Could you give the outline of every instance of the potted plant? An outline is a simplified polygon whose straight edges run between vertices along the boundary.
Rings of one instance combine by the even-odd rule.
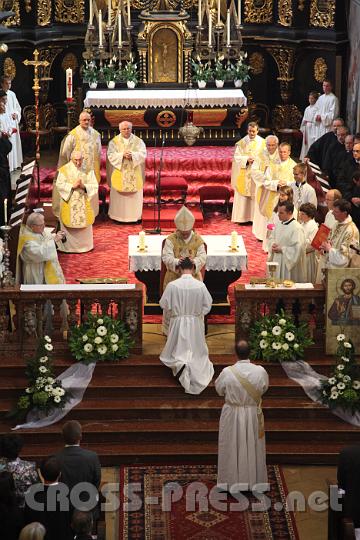
[[[92,89],[96,89],[99,79],[99,71],[94,61],[89,61],[91,62],[86,61],[83,67],[82,72],[83,81],[88,83],[90,88]]]
[[[108,88],[110,89],[114,89],[115,87],[116,80],[118,79],[118,71],[116,68],[114,63],[110,59],[110,63],[102,68],[102,77],[105,82],[106,82]]]
[[[135,87],[138,82],[138,75],[137,64],[133,62],[131,58],[130,60],[126,62],[124,67],[121,71],[121,77],[127,84],[128,88],[132,89],[135,88]]]
[[[196,61],[192,59],[192,67],[193,75],[192,79],[197,82],[200,89],[206,87],[206,83],[211,79],[212,75],[212,71],[209,62],[203,65],[199,57],[198,57]]]
[[[221,89],[224,85],[224,81],[226,80],[227,74],[227,70],[223,65],[222,63],[223,57],[219,57],[216,61],[214,67],[213,74],[215,81],[216,87]]]
[[[251,67],[242,60],[246,57],[246,54],[239,58],[239,59],[236,63],[231,65],[231,70],[230,68],[232,78],[234,81],[234,85],[239,88],[242,86],[243,82],[247,82],[250,78],[249,70],[250,72]]]

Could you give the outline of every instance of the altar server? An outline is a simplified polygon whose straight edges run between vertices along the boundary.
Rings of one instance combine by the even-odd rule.
[[[301,205],[305,203],[310,203],[317,208],[317,198],[316,193],[314,188],[308,184],[306,179],[307,169],[307,165],[303,163],[297,163],[293,169],[293,181],[290,185],[293,191],[293,199],[294,207],[299,211]]]
[[[278,203],[278,211],[279,223],[276,224],[269,239],[269,252],[268,261],[278,262],[278,265],[275,277],[281,280],[291,280],[295,282],[306,282],[306,266],[305,237],[304,232],[300,224],[293,218],[294,205],[288,201]]]
[[[181,277],[168,284],[160,300],[160,306],[170,314],[170,321],[167,341],[159,359],[168,367],[172,369],[174,376],[178,376],[178,380],[184,388],[186,393],[199,394],[206,388],[212,379],[214,372],[213,365],[209,359],[204,330],[204,316],[210,311],[212,304],[212,298],[204,284],[192,276],[195,264],[187,257],[180,261],[179,265]]]
[[[59,250],[64,252],[75,253],[81,253],[89,251],[93,249],[93,234],[92,225],[98,212],[99,205],[98,200],[98,184],[95,176],[94,171],[84,172],[83,167],[83,153],[76,151],[72,155],[71,161],[59,169],[59,173],[57,177],[56,184],[58,190],[61,198],[60,203],[60,222],[61,230],[66,234],[66,242],[59,244]]]
[[[23,156],[20,136],[19,123],[21,119],[21,108],[15,93],[11,89],[12,80],[6,76],[2,76],[0,80],[2,89],[6,92],[7,98],[6,111],[9,115],[11,119],[13,128],[11,137],[12,149],[8,157],[9,159],[9,165],[10,171],[21,167]]]
[[[317,264],[316,252],[311,243],[315,236],[318,230],[318,224],[315,220],[316,208],[312,203],[303,203],[299,209],[299,221],[303,227],[306,245],[306,256],[307,278],[307,282],[311,283],[315,283],[316,278]]]
[[[235,364],[222,370],[215,383],[216,392],[225,399],[220,418],[219,431],[218,468],[217,483],[218,487],[233,493],[241,491],[251,491],[258,484],[267,484],[266,453],[263,414],[261,408],[261,398],[268,388],[269,382],[268,374],[263,367],[251,363],[249,359],[250,350],[247,341],[241,341],[236,344],[235,350],[238,360]],[[257,486],[258,491],[268,491],[267,486]]]
[[[265,140],[258,135],[258,126],[256,122],[250,122],[248,125],[248,134],[236,143],[232,165],[231,180],[231,184],[234,189],[234,200],[231,221],[238,223],[245,223],[253,220],[255,188],[255,185],[251,177],[252,172],[259,169],[260,165],[260,154],[265,148]]]
[[[108,214],[110,218],[120,222],[135,222],[141,220],[142,216],[143,200],[143,186],[145,178],[145,170],[146,148],[143,141],[132,133],[132,123],[127,121],[119,123],[119,128],[120,134],[116,136],[109,142],[107,154],[107,177],[110,188],[110,202]]]
[[[300,155],[301,162],[307,155],[308,150],[315,141],[317,137],[317,128],[315,120],[316,110],[316,104],[319,94],[312,90],[309,94],[309,105],[305,108],[304,115],[301,124],[300,129],[303,135],[301,152]]]
[[[323,135],[331,130],[332,123],[334,119],[338,116],[339,110],[339,104],[338,99],[332,91],[332,83],[328,80],[324,80],[322,85],[324,93],[319,97],[315,105],[316,109],[315,120],[317,129],[316,138],[318,139]]]

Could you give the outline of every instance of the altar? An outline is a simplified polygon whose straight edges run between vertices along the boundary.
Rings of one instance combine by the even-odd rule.
[[[238,235],[238,248],[235,252],[230,250],[231,240],[230,235],[201,235],[207,246],[207,256],[204,281],[213,299],[213,305],[211,313],[224,314],[230,313],[230,305],[227,292],[229,285],[240,279],[242,270],[247,269],[247,252],[242,237]],[[140,252],[138,248],[139,237],[135,235],[128,235],[129,269],[134,272],[137,279],[146,285],[146,303],[144,307],[145,314],[153,313],[159,311],[158,305],[160,297],[161,248],[163,240],[168,237],[164,235],[146,235],[146,252]]]

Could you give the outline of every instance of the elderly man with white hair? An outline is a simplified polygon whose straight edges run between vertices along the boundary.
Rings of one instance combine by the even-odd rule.
[[[143,197],[143,187],[145,175],[145,170],[146,148],[143,141],[132,133],[132,122],[124,121],[119,124],[120,134],[116,136],[109,142],[107,154],[107,177],[110,188],[110,194],[109,217],[113,220],[126,223],[139,221],[142,217]]]
[[[59,250],[64,252],[73,253],[82,253],[87,252],[93,249],[93,234],[92,225],[98,212],[99,205],[98,200],[98,184],[95,176],[94,171],[84,172],[83,167],[84,156],[79,150],[72,153],[71,161],[59,169],[59,173],[56,181],[56,185],[61,198],[60,203],[60,225],[66,236],[66,242],[59,244]]]

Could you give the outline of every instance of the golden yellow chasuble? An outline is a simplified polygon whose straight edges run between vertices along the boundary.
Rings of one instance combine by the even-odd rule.
[[[60,218],[65,227],[74,228],[84,228],[93,224],[95,219],[94,212],[87,194],[84,190],[77,189],[72,191],[68,200],[61,199],[60,206]],[[77,171],[71,162],[58,169],[63,176],[67,184],[72,185],[76,178],[74,178],[73,173],[77,174],[77,178],[81,175],[83,184],[86,185],[86,174],[80,171]]]
[[[73,136],[75,140],[75,146],[74,151],[81,151],[84,156],[84,161],[86,164],[93,163],[95,175],[99,184],[101,180],[100,169],[100,162],[97,150],[97,141],[100,135],[94,128],[91,133],[91,138],[88,144],[84,144],[84,141],[80,138],[78,129],[74,128],[69,134]],[[86,172],[90,172],[91,168],[87,167]]]
[[[121,170],[117,168],[114,169],[111,175],[111,185],[117,192],[126,192],[130,193],[134,192],[141,191],[143,186],[143,180],[141,168],[140,166],[134,164],[132,160],[123,159]],[[133,138],[128,145],[125,145],[123,138],[119,135],[113,138],[113,142],[119,152],[123,153],[127,150],[134,151],[134,152],[139,151],[137,138]]]
[[[185,242],[178,231],[177,231],[168,236],[168,240],[170,241],[173,246],[174,256],[177,259],[184,257],[188,257],[192,259],[196,257],[198,249],[204,242],[200,235],[194,232],[189,242]],[[167,284],[170,282],[179,278],[180,274],[171,270],[167,269],[164,280],[163,290],[165,290]],[[193,276],[195,278],[201,280],[201,272],[195,273],[194,271]]]
[[[254,195],[254,191],[255,187],[251,177],[251,165],[246,167],[241,167],[238,172],[235,185],[236,189],[240,195],[247,197],[251,197]],[[264,139],[258,137],[252,140],[245,140],[248,138],[245,137],[239,141],[238,145],[240,149],[241,154],[249,156],[256,158],[264,148],[265,143]]]

